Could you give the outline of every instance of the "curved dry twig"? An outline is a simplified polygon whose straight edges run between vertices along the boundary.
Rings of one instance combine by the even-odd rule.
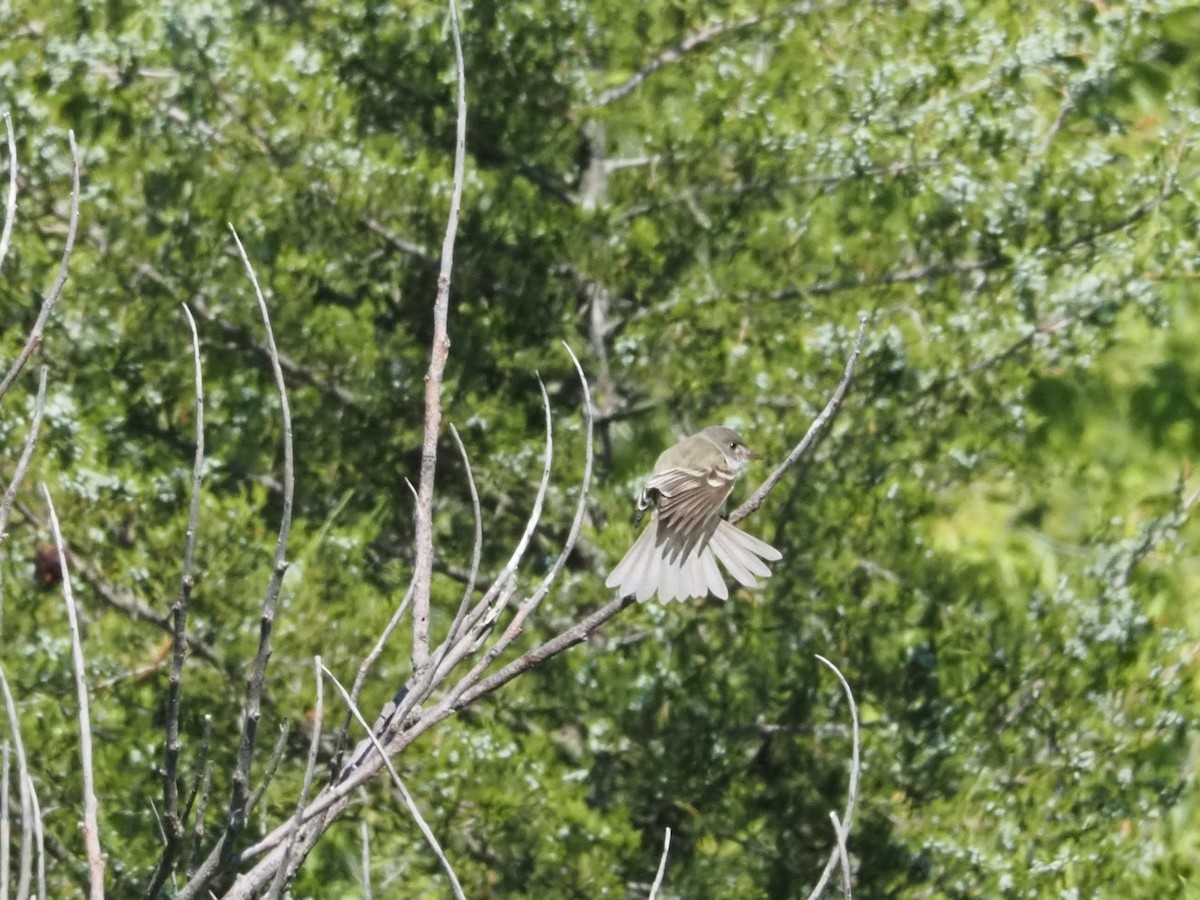
[[[665,831],[663,848],[658,868],[648,896],[648,900],[656,900],[658,892],[661,887],[665,874],[670,846],[671,836],[671,830],[668,826]]]
[[[204,395],[199,340],[195,320],[185,304],[183,309],[191,334],[194,375],[196,434],[191,496],[179,591],[171,608],[173,635],[171,666],[169,677],[166,715],[163,781],[166,842],[162,855],[144,895],[147,900],[152,900],[169,877],[179,853],[184,832],[183,821],[179,813],[178,764],[181,748],[179,733],[182,673],[187,651],[186,622],[191,593],[194,586],[193,569],[196,536],[199,523],[200,501],[204,461]]]
[[[431,685],[440,683],[467,656],[477,650],[515,592],[515,574],[529,547],[541,516],[552,470],[553,454],[553,426],[550,399],[539,375],[537,379],[542,396],[546,430],[542,475],[525,529],[505,566],[463,624],[463,634],[455,646],[450,647],[435,672]],[[452,693],[461,693],[482,670],[478,663],[456,686]],[[412,696],[407,708],[414,706],[422,697]]]
[[[2,233],[0,233],[0,269],[2,267],[8,251],[16,215],[16,202],[18,182],[18,162],[15,141],[10,112],[6,110],[2,113],[5,125],[9,155],[9,184],[5,209],[5,215]]]
[[[464,678],[455,687],[452,696],[460,694],[475,683],[497,657],[502,652],[515,640],[528,616],[534,611],[547,594],[572,552],[579,537],[586,512],[593,464],[593,437],[594,425],[590,389],[581,365],[569,345],[563,342],[564,346],[574,365],[582,386],[585,423],[585,463],[581,479],[579,500],[571,527],[562,549],[551,568],[537,588],[527,599],[520,604],[512,620],[502,635]]]
[[[92,732],[90,720],[88,689],[75,601],[72,588],[69,562],[51,495],[46,485],[41,484],[42,492],[47,504],[54,541],[62,569],[62,589],[67,610],[77,697],[83,798],[83,821],[82,826],[89,873],[89,900],[103,900],[105,860],[100,847],[98,821],[98,805],[95,791],[92,752]]]
[[[28,434],[11,481],[0,503],[0,547],[4,544],[8,536],[7,531],[8,523],[15,498],[25,478],[36,445],[44,410],[48,368],[44,365],[39,368],[39,383],[34,405],[33,415]],[[3,583],[0,579],[0,633],[2,633],[3,615]],[[6,896],[0,892],[0,897]]]
[[[867,314],[859,314],[858,328],[852,350],[846,362],[842,378],[823,410],[813,422],[804,436],[783,461],[753,493],[750,497],[728,516],[728,522],[734,524],[757,510],[763,503],[767,495],[784,475],[803,456],[811,450],[826,431],[829,424],[836,415],[847,393],[860,354],[868,319]]]
[[[284,719],[280,726],[280,732],[259,784],[251,794],[246,804],[246,814],[248,818],[257,806],[273,779],[285,752],[292,725],[291,719]]]
[[[482,529],[482,518],[480,501],[468,453],[455,426],[451,424],[450,429],[463,461],[471,498],[475,525],[471,566],[467,574],[466,584],[460,606],[443,642],[435,655],[434,666],[439,666],[446,653],[455,642],[473,596],[481,559],[483,534]]]
[[[835,674],[841,684],[849,705],[852,724],[852,756],[847,793],[847,800],[839,825],[835,823],[837,843],[816,886],[806,900],[815,900],[821,896],[840,860],[845,860],[844,890],[849,892],[848,857],[846,847],[857,799],[858,781],[861,767],[860,754],[860,728],[857,707],[852,691],[847,681],[837,666],[820,654],[815,657]]]
[[[388,639],[398,625],[409,606],[414,594],[414,582],[410,582],[403,598],[372,649],[364,659],[360,665],[351,689],[351,701],[356,704],[370,669],[382,653]],[[340,769],[340,758],[346,742],[352,717],[348,709],[338,734],[335,744],[335,770]]]
[[[441,864],[450,882],[456,898],[466,900],[459,880],[435,836],[420,812],[413,798],[402,781],[380,743],[356,705],[351,703],[349,694],[327,667],[322,666],[322,671],[333,683],[346,702],[355,718],[366,731],[377,751],[422,834]]]
[[[5,707],[17,762],[17,774],[20,798],[22,828],[18,877],[16,896],[17,900],[28,900],[30,883],[32,876],[33,850],[32,829],[34,802],[33,797],[34,791],[20,730],[15,703],[2,666],[0,666],[0,690],[3,694]]]
[[[34,405],[33,414],[28,434],[11,481],[0,503],[0,546],[7,540],[7,527],[15,497],[21,486],[28,469],[37,440],[44,411],[48,369],[44,365],[39,368],[39,383]]]
[[[430,599],[433,558],[433,494],[437,455],[437,444],[441,421],[441,387],[450,344],[447,325],[453,256],[465,176],[466,111],[465,72],[457,0],[448,0],[456,67],[456,135],[451,197],[446,228],[443,241],[434,310],[432,351],[425,383],[425,421],[418,494],[416,537],[416,563],[413,577],[416,584],[413,603],[412,680],[418,685],[425,681],[431,667],[429,630],[430,620]]]
[[[836,812],[831,810],[829,815],[835,831],[837,852],[841,865],[843,893],[844,900],[851,900],[851,876],[849,856],[846,844],[847,834]]]
[[[287,874],[292,853],[301,823],[301,819],[312,783],[319,750],[323,718],[323,680],[322,673],[323,665],[320,655],[314,657],[314,663],[316,683],[316,695],[313,719],[313,728],[303,781],[297,802],[296,813],[292,818],[282,860],[264,900],[276,900],[281,896],[287,880]]]
[[[204,714],[203,725],[196,769],[198,774],[195,780],[183,813],[184,820],[191,814],[193,806],[196,810],[193,826],[192,839],[185,849],[181,867],[187,878],[191,878],[193,873],[192,862],[203,839],[205,813],[209,797],[209,789],[211,782],[212,762],[208,759],[213,720],[212,714]]]
[[[286,553],[291,526],[294,495],[294,468],[292,423],[289,403],[267,306],[253,267],[234,227],[230,224],[230,230],[249,278],[253,286],[263,322],[279,399],[283,433],[284,467],[284,492],[280,526],[275,549],[273,571],[262,605],[259,646],[247,683],[247,694],[242,733],[233,774],[227,826],[221,850],[221,862],[227,862],[232,858],[236,841],[244,827],[248,800],[248,783],[264,689],[266,669],[271,653],[271,638],[282,580],[287,568]]]
[[[73,131],[67,131],[72,162],[72,191],[67,235],[58,273],[42,305],[32,330],[19,354],[0,383],[0,397],[4,397],[30,357],[40,344],[43,337],[45,325],[54,306],[60,297],[68,276],[69,261],[73,251],[78,226],[80,190],[78,155]]]
[[[32,823],[37,861],[36,874],[37,894],[38,900],[43,900],[47,897],[46,886],[44,825],[39,801],[36,793],[32,788],[32,780],[30,786],[30,793],[32,809]]]
[[[0,897],[6,898],[10,896],[9,890],[11,870],[11,830],[10,809],[11,744],[6,740],[0,743]]]
[[[363,890],[363,900],[373,900],[373,893],[371,885],[370,870],[369,831],[366,820],[362,819],[359,824],[360,828],[361,858]]]

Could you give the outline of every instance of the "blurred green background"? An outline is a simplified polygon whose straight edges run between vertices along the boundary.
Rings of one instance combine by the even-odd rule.
[[[673,438],[713,422],[732,425],[773,461],[797,442],[838,381],[861,310],[871,317],[857,378],[832,434],[745,525],[785,553],[765,588],[720,602],[632,606],[595,637],[438,727],[402,757],[403,771],[471,897],[645,897],[668,825],[674,833],[664,898],[804,897],[834,843],[827,811],[842,807],[851,745],[846,701],[815,653],[840,665],[863,712],[863,772],[851,846],[859,897],[1200,897],[1195,762],[1200,611],[1192,462],[1200,447],[1200,358],[1195,137],[1200,126],[1200,7],[1170,2],[1076,3],[484,2],[463,6],[469,166],[455,258],[444,413],[462,432],[483,497],[486,575],[498,573],[525,521],[541,466],[540,372],[552,395],[557,453],[545,518],[519,576],[531,590],[566,538],[582,465],[581,395],[561,340],[579,353],[596,397],[597,470],[583,542],[518,648],[557,631],[608,599],[603,578],[634,536],[630,518],[639,479]],[[214,791],[208,831],[219,829],[279,514],[280,425],[257,309],[225,224],[236,225],[268,297],[296,423],[297,509],[255,777],[283,720],[294,724],[286,758],[249,831],[268,831],[293,810],[311,723],[314,653],[348,681],[402,595],[412,568],[412,516],[438,255],[449,201],[454,129],[453,49],[442,3],[15,2],[0,7],[0,104],[11,111],[21,172],[13,246],[0,274],[1,358],[15,358],[58,265],[70,196],[67,129],[75,129],[83,167],[80,234],[68,284],[39,356],[51,373],[43,437],[0,561],[4,589],[0,660],[14,689],[48,831],[52,897],[84,892],[77,750],[66,621],[59,594],[36,585],[31,560],[47,534],[37,480],[49,483],[73,554],[93,574],[79,585],[97,736],[97,779],[111,896],[140,896],[159,853],[166,633],[102,603],[107,588],[166,612],[178,588],[195,425],[189,338],[180,303],[198,316],[205,370],[208,459],[190,626],[217,651],[216,665],[192,654],[184,676],[182,781],[193,783],[203,716],[213,715]],[[358,820],[369,824],[375,896],[446,897],[449,889],[408,816],[379,781],[305,861],[294,897],[362,897]],[[446,431],[439,464],[434,634],[448,627],[470,556],[472,522],[464,471]],[[6,482],[26,432],[37,376],[33,365],[0,407]],[[366,686],[363,708],[376,710],[409,674],[403,630]]]

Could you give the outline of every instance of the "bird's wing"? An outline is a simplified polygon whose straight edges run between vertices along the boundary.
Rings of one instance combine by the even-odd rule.
[[[659,541],[666,544],[670,558],[685,558],[697,547],[706,543],[715,529],[717,513],[733,488],[736,473],[722,467],[704,468],[671,468],[651,476],[645,487],[644,495],[653,502],[660,522]]]

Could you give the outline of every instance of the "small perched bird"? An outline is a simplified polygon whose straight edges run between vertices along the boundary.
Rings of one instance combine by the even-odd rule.
[[[769,577],[770,571],[764,561],[778,561],[782,555],[770,545],[738,529],[719,516],[720,509],[731,492],[737,475],[749,460],[763,458],[748,448],[737,432],[723,426],[711,426],[678,442],[660,455],[638,501],[637,523],[651,506],[654,510],[650,523],[605,582],[607,586],[642,602],[657,593],[662,602],[705,596],[709,592],[723,600],[728,598],[728,589],[717,562],[743,586],[755,587],[755,577]]]

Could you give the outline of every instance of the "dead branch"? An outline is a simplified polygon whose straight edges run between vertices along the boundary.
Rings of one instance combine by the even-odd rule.
[[[242,730],[233,776],[227,826],[222,841],[221,861],[227,863],[233,858],[235,844],[245,825],[248,802],[248,783],[261,707],[267,665],[271,654],[271,637],[282,579],[287,569],[286,552],[291,527],[294,492],[293,440],[290,407],[266,303],[255,272],[235,229],[230,224],[230,230],[255,293],[262,318],[280,404],[284,457],[284,496],[272,575],[262,604],[259,646],[247,685],[247,697]]]
[[[847,360],[842,378],[822,412],[813,422],[804,436],[783,461],[753,493],[750,497],[728,516],[729,523],[735,523],[748,516],[760,507],[768,494],[778,482],[797,462],[801,457],[807,454],[827,431],[827,427],[839,409],[845,397],[857,363],[868,320],[866,314],[860,314],[858,328],[852,350]]]
[[[323,679],[322,675],[323,663],[319,655],[314,658],[316,696],[313,717],[313,728],[302,786],[297,802],[296,813],[292,819],[288,838],[281,863],[264,900],[278,900],[286,884],[290,860],[301,821],[301,817],[311,788],[319,749],[323,718]]]
[[[0,233],[0,269],[2,267],[8,251],[16,215],[16,205],[18,174],[18,162],[15,141],[10,112],[5,109],[3,116],[7,137],[7,142],[9,154],[9,184],[5,208],[5,213],[3,229]]]
[[[450,344],[447,325],[453,256],[465,176],[466,109],[465,74],[457,4],[455,0],[448,1],[456,67],[456,137],[451,199],[442,249],[434,311],[432,353],[425,383],[425,422],[417,505],[415,589],[413,603],[412,677],[418,683],[426,679],[430,667],[429,624],[433,553],[433,494],[441,416],[441,387]]]
[[[181,747],[179,732],[182,672],[186,656],[186,622],[188,606],[194,582],[192,574],[196,536],[199,523],[200,499],[204,460],[204,396],[198,332],[190,311],[183,305],[183,311],[190,329],[193,360],[195,393],[196,434],[191,496],[179,591],[171,608],[173,639],[166,712],[163,781],[166,842],[162,855],[145,893],[146,900],[153,900],[173,869],[181,846],[184,829],[178,806],[178,764]]]
[[[17,900],[27,900],[32,873],[34,841],[33,829],[34,805],[34,790],[29,771],[15,703],[2,666],[0,666],[0,690],[3,694],[12,742],[17,762],[17,773],[21,812],[21,837],[19,867],[16,895]]]
[[[400,777],[358,707],[351,702],[350,696],[344,687],[326,667],[322,667],[323,672],[333,683],[346,702],[355,718],[366,731],[375,748],[380,755],[387,770],[422,834],[442,866],[450,882],[457,900],[466,900],[459,881],[443,850]]]
[[[98,805],[95,791],[92,752],[92,734],[89,709],[88,687],[76,610],[76,604],[71,584],[70,567],[55,508],[48,488],[43,483],[42,490],[48,509],[55,544],[62,567],[62,586],[68,617],[77,698],[83,798],[83,821],[82,826],[89,873],[89,900],[103,900],[105,860],[100,847],[98,821]]]
[[[80,188],[78,155],[73,131],[67,131],[72,163],[72,189],[67,236],[58,273],[42,305],[34,325],[22,349],[4,377],[0,382],[0,397],[4,396],[20,373],[28,360],[41,344],[45,326],[50,314],[61,295],[67,279],[70,258],[73,251],[79,219]],[[15,179],[15,160],[9,177]],[[10,193],[10,202],[15,202],[15,196]]]
[[[858,781],[861,769],[860,746],[860,727],[856,703],[851,688],[839,669],[825,657],[818,655],[815,657],[836,675],[844,691],[850,710],[852,726],[852,755],[847,793],[847,801],[839,823],[835,813],[834,819],[837,843],[816,886],[808,896],[808,900],[817,900],[825,890],[834,869],[840,861],[843,865],[843,888],[845,896],[849,898],[850,886],[849,864],[846,846],[856,805]]]

